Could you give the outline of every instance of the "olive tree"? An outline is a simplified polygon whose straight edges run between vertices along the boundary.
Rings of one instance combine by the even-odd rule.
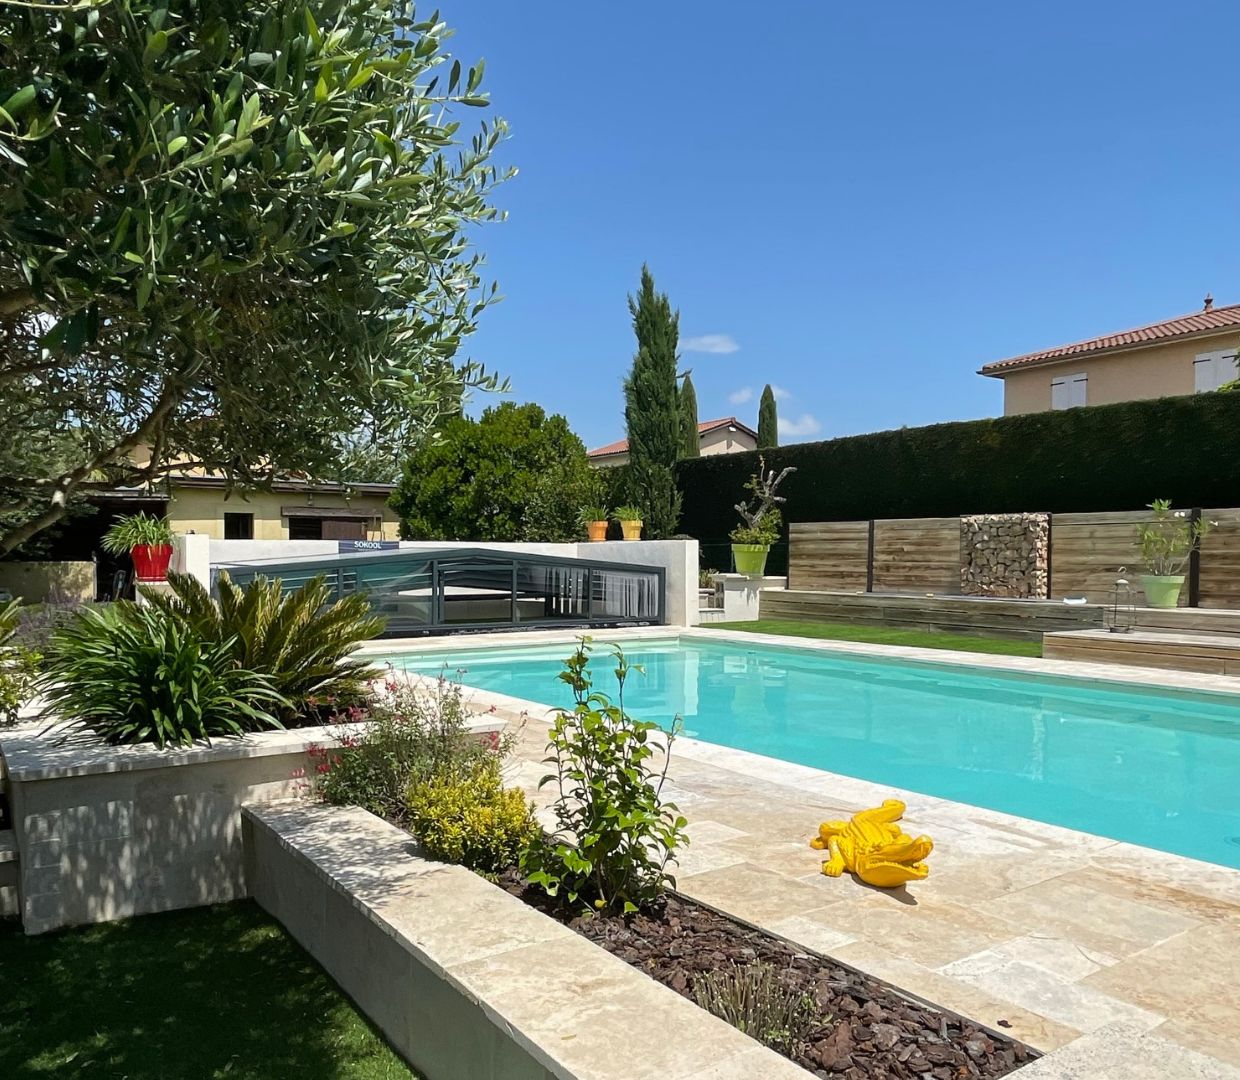
[[[0,453],[0,555],[59,520],[70,500],[94,487],[155,481],[172,467],[202,466],[240,485],[259,485],[282,473],[341,480],[341,463],[362,450],[394,462],[438,419],[459,413],[467,389],[497,385],[481,365],[460,356],[463,341],[496,291],[482,282],[478,256],[466,239],[474,224],[498,217],[489,195],[503,176],[492,157],[506,130],[501,120],[483,119],[472,136],[462,132],[459,114],[489,103],[480,90],[483,64],[466,68],[444,50],[450,31],[437,15],[422,19],[409,0],[92,0],[65,6],[5,0],[0,5],[0,400],[7,428]]]

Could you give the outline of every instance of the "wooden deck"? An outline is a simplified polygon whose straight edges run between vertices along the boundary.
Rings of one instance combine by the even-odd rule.
[[[1128,633],[1116,633],[1095,629],[1049,633],[1043,638],[1043,656],[1050,659],[1098,662],[1226,675],[1240,675],[1240,636],[1222,634],[1182,633],[1138,629]]]

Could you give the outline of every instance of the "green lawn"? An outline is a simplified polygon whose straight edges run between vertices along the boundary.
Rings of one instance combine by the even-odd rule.
[[[880,627],[787,620],[760,620],[748,622],[706,624],[708,628],[714,628],[812,638],[941,649],[1020,656],[1039,657],[1043,654],[1041,643],[1035,640],[1010,640],[946,633],[884,628]]]
[[[25,937],[14,922],[0,922],[0,1076],[8,1080],[53,1077],[124,1078],[131,1080],[326,1078],[333,1080],[408,1080],[413,1075],[320,967],[253,903],[240,903],[146,917],[35,937]]]

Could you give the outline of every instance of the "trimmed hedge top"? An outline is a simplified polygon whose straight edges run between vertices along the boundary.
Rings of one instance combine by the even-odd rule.
[[[795,522],[949,516],[1023,511],[1080,512],[1141,509],[1155,497],[1170,498],[1176,507],[1240,507],[1240,392],[1186,396],[901,429],[765,450],[768,467],[797,466],[782,488],[784,519]],[[684,503],[679,531],[704,539],[724,537],[737,522],[733,506],[743,495],[743,485],[757,467],[757,451],[682,460],[676,468]]]

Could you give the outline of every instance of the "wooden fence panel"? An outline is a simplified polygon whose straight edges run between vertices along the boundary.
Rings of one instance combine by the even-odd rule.
[[[1051,524],[1051,599],[1084,596],[1091,602],[1104,603],[1109,600],[1121,567],[1126,569],[1125,577],[1132,587],[1136,605],[1144,606],[1139,549],[1136,536],[1138,524],[1153,519],[1150,510],[1101,513],[1053,514]],[[1188,588],[1181,589],[1179,606],[1187,606]]]
[[[788,588],[856,591],[867,589],[867,561],[869,522],[792,523],[789,528],[790,550],[789,555]]]
[[[1200,554],[1199,603],[1201,607],[1216,608],[1240,608],[1240,509],[1203,509],[1202,517],[1217,524],[1202,539]]]
[[[873,590],[877,592],[928,592],[951,595],[960,593],[960,523],[957,517],[945,518],[897,519],[875,521]]]

